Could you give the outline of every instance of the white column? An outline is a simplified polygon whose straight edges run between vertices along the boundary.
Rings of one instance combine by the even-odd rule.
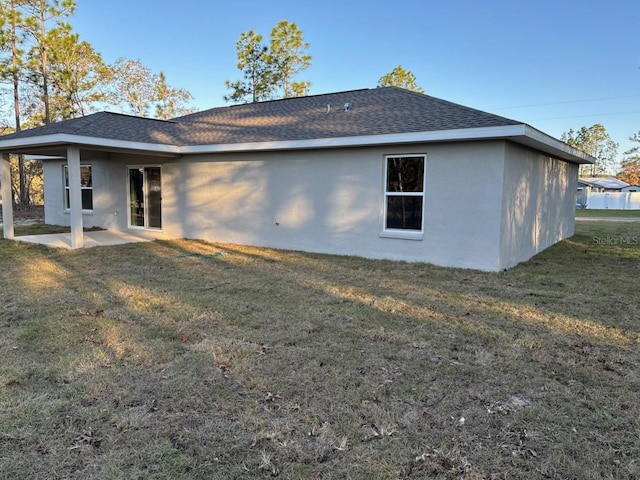
[[[2,195],[2,207],[3,229],[3,237],[7,239],[14,239],[13,208],[13,200],[11,184],[10,158],[8,153],[2,153],[0,161],[0,180]]]
[[[82,248],[84,245],[82,208],[81,184],[80,163],[80,152],[78,147],[67,147],[67,160],[69,180],[69,191],[71,238],[71,249]]]

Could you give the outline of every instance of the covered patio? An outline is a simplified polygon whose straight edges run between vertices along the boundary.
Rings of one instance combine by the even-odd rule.
[[[61,151],[56,149],[56,155],[66,156],[69,174],[71,179],[69,192],[70,204],[71,231],[66,233],[40,234],[15,236],[15,226],[21,224],[19,220],[15,220],[12,201],[10,160],[9,153],[2,153],[0,160],[0,185],[2,193],[2,198],[8,200],[1,202],[0,228],[3,238],[31,244],[38,244],[56,248],[73,249],[91,247],[120,245],[130,243],[150,242],[164,237],[161,231],[118,231],[106,230],[84,231],[83,224],[80,184],[80,151],[78,147],[70,146]]]
[[[109,160],[115,155],[126,159],[127,164],[139,165],[150,163],[157,166],[169,158],[174,159],[179,156],[176,147],[165,145],[166,138],[162,137],[162,129],[167,127],[167,122],[101,113],[18,132],[0,140],[0,183],[2,195],[0,229],[3,238],[30,243],[37,243],[60,248],[74,249],[97,246],[149,241],[160,238],[166,238],[161,229],[161,214],[158,206],[157,220],[151,225],[145,216],[145,224],[132,220],[126,225],[104,222],[104,218],[94,217],[94,211],[84,208],[86,178],[83,182],[81,162],[90,162],[96,159]],[[61,211],[63,202],[65,220],[61,222],[60,216],[45,220],[54,225],[66,225],[70,227],[70,233],[59,234],[16,236],[14,226],[20,223],[14,218],[10,156],[19,154],[41,159],[43,164],[63,162],[66,188],[62,192],[64,202],[55,194],[48,197],[52,205],[60,203],[60,208],[54,206],[53,211]],[[148,143],[111,138],[118,120],[122,120],[131,123],[119,130],[117,134],[136,138],[136,132],[143,126],[150,130]],[[120,212],[127,219],[127,208],[119,204],[105,207],[104,195],[97,202],[103,214],[108,207],[114,219]],[[85,227],[99,227],[107,229],[102,231],[85,231]],[[93,128],[101,131],[100,135],[93,136]],[[47,190],[45,186],[45,203],[47,203]],[[127,191],[123,188],[121,193],[124,197]],[[105,181],[106,173],[100,180]]]

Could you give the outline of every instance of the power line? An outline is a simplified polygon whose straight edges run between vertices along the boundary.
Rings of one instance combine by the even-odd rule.
[[[566,101],[545,103],[514,106],[495,108],[492,110],[504,110],[522,108],[529,108],[545,106],[561,105],[565,104],[580,103],[596,101],[611,100],[621,99],[636,98],[640,97],[640,94],[636,94],[634,95],[618,96],[608,97],[604,97],[585,99]]]
[[[580,115],[567,116],[555,117],[551,117],[534,119],[530,120],[531,122],[536,121],[556,120],[561,119],[583,118],[592,117],[606,116],[623,115],[636,114],[640,114],[640,111],[632,111],[628,112],[619,112],[603,113]]]

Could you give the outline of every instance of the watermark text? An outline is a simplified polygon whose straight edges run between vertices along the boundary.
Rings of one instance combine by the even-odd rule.
[[[594,244],[601,245],[607,245],[630,246],[635,246],[640,245],[640,236],[593,236],[592,239]]]

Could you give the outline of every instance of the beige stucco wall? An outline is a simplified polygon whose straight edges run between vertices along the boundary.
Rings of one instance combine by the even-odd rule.
[[[578,176],[578,165],[565,162],[512,143],[506,143],[506,150],[503,189],[501,249],[500,268],[508,268],[528,259],[548,247],[565,238],[572,236],[574,232],[575,204],[575,187]]]
[[[192,238],[210,241],[399,260],[428,262],[433,264],[495,271],[512,266],[573,232],[573,176],[577,176],[577,168],[504,141],[486,141],[366,148],[224,154],[193,156],[174,159],[82,152],[82,164],[92,164],[94,188],[94,212],[84,216],[85,226],[98,226],[115,230],[127,230],[128,191],[127,166],[156,165],[162,167],[163,227],[162,236],[166,238]],[[382,237],[384,189],[384,155],[426,153],[424,236],[419,240]],[[45,165],[45,212],[49,223],[68,225],[69,216],[62,208],[62,161],[47,161]]]
[[[502,178],[502,145],[499,141],[482,143],[417,145],[401,147],[284,152],[206,156],[165,165],[163,169],[164,231],[168,236],[198,238],[210,241],[255,245],[317,252],[434,263],[439,265],[496,270],[499,257],[500,211],[501,188],[495,184]],[[384,154],[427,153],[426,167],[424,235],[421,241],[382,237]]]

